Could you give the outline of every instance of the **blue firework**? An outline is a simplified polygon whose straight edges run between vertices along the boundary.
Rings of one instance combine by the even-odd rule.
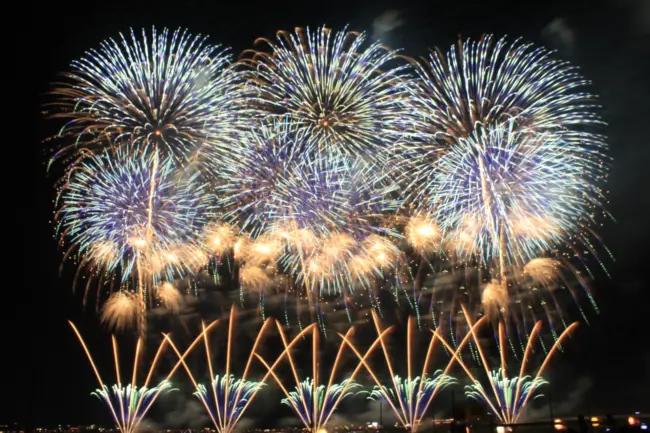
[[[161,279],[171,279],[189,273],[202,259],[199,242],[201,232],[213,209],[213,200],[206,184],[201,182],[197,172],[179,169],[171,156],[161,157],[150,148],[140,149],[120,149],[114,152],[107,151],[88,157],[70,169],[59,192],[57,218],[61,242],[71,245],[70,254],[78,255],[82,268],[90,270],[99,277],[110,279],[117,278],[121,287],[138,278],[145,277],[147,287],[157,284]]]
[[[261,127],[251,135],[248,143],[242,147],[244,152],[237,157],[235,162],[225,169],[225,179],[217,189],[224,209],[228,210],[227,218],[238,223],[255,237],[265,232],[270,232],[289,225],[298,229],[306,229],[317,235],[342,231],[356,237],[382,232],[381,219],[396,209],[396,201],[390,195],[396,191],[397,187],[378,165],[365,162],[361,159],[337,153],[311,153],[306,150],[309,146],[310,138],[294,132],[290,124],[282,120]]]
[[[518,130],[512,121],[504,125],[481,129],[462,139],[440,158],[428,182],[433,199],[428,210],[436,218],[446,235],[461,252],[475,254],[488,261],[495,257],[508,257],[512,264],[522,264],[564,242],[590,222],[592,208],[603,206],[604,196],[595,183],[596,164],[570,142],[555,134],[531,134]]]

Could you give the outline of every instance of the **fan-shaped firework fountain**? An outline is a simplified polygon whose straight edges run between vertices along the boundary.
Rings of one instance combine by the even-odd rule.
[[[469,340],[469,334],[463,341],[457,349],[453,351],[454,355],[443,370],[438,370],[432,374],[428,372],[436,340],[442,341],[446,347],[450,347],[439,334],[439,330],[434,332],[429,343],[421,373],[417,376],[413,376],[413,359],[412,354],[413,338],[412,333],[414,325],[413,317],[409,317],[407,325],[407,351],[406,356],[407,376],[403,378],[396,374],[391,358],[384,339],[384,335],[391,331],[393,327],[382,330],[378,315],[373,310],[373,320],[378,336],[378,340],[381,344],[386,365],[392,382],[391,385],[384,385],[370,365],[355,347],[347,338],[342,336],[366,368],[376,385],[370,395],[370,399],[379,399],[386,402],[395,414],[398,421],[403,427],[413,432],[417,431],[426,412],[439,391],[449,385],[455,383],[455,379],[448,374],[458,354]],[[474,326],[479,326],[486,319],[482,319]]]
[[[508,352],[504,327],[501,322],[498,329],[500,364],[500,368],[496,369],[490,367],[484,351],[468,313],[464,310],[470,331],[468,335],[471,335],[479,356],[479,361],[483,367],[489,388],[485,387],[471,372],[466,363],[455,352],[454,356],[473,383],[465,388],[467,397],[487,404],[497,417],[501,423],[509,425],[517,423],[522,411],[531,399],[536,398],[539,387],[548,383],[541,377],[551,358],[560,347],[563,340],[579,325],[577,321],[566,328],[543,358],[540,366],[533,377],[526,374],[526,369],[529,359],[533,352],[533,347],[542,326],[542,321],[537,322],[529,336],[518,375],[513,377],[508,374],[507,362]]]
[[[326,385],[322,383],[320,378],[321,366],[319,331],[313,324],[306,328],[289,343],[280,323],[276,322],[277,327],[282,339],[285,349],[272,366],[258,355],[259,359],[273,376],[287,398],[281,402],[291,407],[307,429],[313,433],[322,432],[326,425],[342,401],[353,394],[353,390],[360,386],[353,380],[359,372],[367,357],[372,353],[379,343],[383,334],[373,343],[363,356],[354,349],[360,360],[359,364],[348,377],[339,383],[334,382],[341,359],[346,345],[351,345],[350,340],[354,332],[354,328],[350,328],[345,335],[341,335],[343,341],[340,345]],[[312,334],[312,376],[300,381],[295,361],[289,349],[310,330]],[[277,367],[286,355],[295,384],[295,390],[289,391],[275,371]]]
[[[90,363],[100,386],[93,394],[106,404],[121,433],[136,433],[143,419],[160,395],[171,390],[171,384],[169,380],[186,357],[193,349],[200,340],[201,336],[197,337],[183,354],[178,354],[180,359],[165,378],[155,386],[150,387],[152,377],[166,345],[166,340],[162,341],[153,359],[143,385],[138,388],[137,381],[138,367],[142,361],[142,346],[143,340],[139,339],[136,346],[131,382],[124,386],[121,377],[117,343],[115,337],[112,338],[113,352],[117,383],[110,388],[105,384],[81,335],[73,323],[69,322],[79,340]],[[204,328],[204,332],[208,331],[216,324],[213,323]]]

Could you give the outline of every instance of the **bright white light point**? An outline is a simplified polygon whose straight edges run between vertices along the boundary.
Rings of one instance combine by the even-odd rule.
[[[139,248],[145,247],[147,245],[147,241],[145,239],[141,238],[137,238],[133,240],[134,247],[135,246]]]
[[[435,235],[435,230],[433,226],[426,224],[421,224],[423,225],[419,225],[416,229],[417,234],[424,237],[431,237]]]
[[[272,252],[271,247],[267,244],[257,244],[254,249],[255,251],[266,255],[271,253]]]

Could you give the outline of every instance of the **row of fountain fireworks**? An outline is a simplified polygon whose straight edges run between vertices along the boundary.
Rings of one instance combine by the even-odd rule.
[[[142,362],[142,340],[138,339],[130,382],[122,383],[117,344],[113,336],[113,347],[117,383],[110,388],[103,380],[79,331],[71,324],[88,357],[100,386],[93,394],[105,402],[121,433],[136,432],[147,413],[160,395],[173,390],[170,379],[179,367],[183,366],[195,389],[194,395],[200,400],[218,433],[231,433],[271,375],[286,397],[281,402],[291,408],[305,428],[314,433],[323,431],[342,401],[355,394],[364,394],[367,398],[382,401],[392,410],[399,424],[409,431],[417,431],[435,398],[444,388],[459,383],[449,374],[456,362],[460,365],[471,383],[465,387],[465,395],[486,405],[502,425],[511,425],[517,422],[528,402],[540,396],[537,388],[546,383],[542,375],[549,361],[564,339],[577,325],[577,321],[567,328],[550,349],[532,376],[525,372],[542,322],[537,323],[527,344],[517,375],[510,371],[506,360],[508,356],[503,326],[499,328],[500,367],[496,368],[490,365],[477,333],[485,323],[486,316],[474,322],[466,315],[470,332],[455,349],[440,334],[440,330],[432,331],[427,344],[421,371],[414,364],[414,319],[410,317],[407,324],[406,354],[399,354],[395,365],[386,340],[394,327],[383,328],[377,315],[372,313],[377,337],[364,352],[353,343],[354,326],[344,334],[339,333],[340,344],[331,368],[326,369],[320,352],[319,331],[315,324],[309,325],[290,340],[279,321],[274,321],[284,348],[272,365],[258,352],[265,335],[273,326],[273,319],[265,320],[256,337],[241,376],[234,375],[231,360],[236,329],[236,313],[233,306],[230,314],[226,346],[225,366],[217,370],[208,335],[218,324],[218,320],[202,327],[202,331],[182,354],[167,333],[156,352],[143,385],[138,385],[137,369]],[[205,349],[210,382],[207,386],[198,382],[186,358],[202,341]],[[169,344],[179,359],[163,380],[152,386],[154,371],[165,349]],[[311,337],[311,369],[300,368],[291,351]],[[465,346],[471,346],[484,370],[484,380],[472,372],[461,352]],[[389,375],[389,381],[382,381],[371,356],[380,346]],[[341,381],[340,369],[347,348],[357,357],[356,367]],[[452,358],[437,367],[433,353],[438,342]],[[369,393],[355,379],[364,369],[376,385]],[[256,359],[267,371],[260,381],[250,379],[250,371]],[[285,360],[291,369],[283,378],[276,371]],[[405,363],[406,376],[400,376],[395,370]],[[301,378],[301,371],[308,371],[308,376]],[[295,381],[292,390],[289,383]]]

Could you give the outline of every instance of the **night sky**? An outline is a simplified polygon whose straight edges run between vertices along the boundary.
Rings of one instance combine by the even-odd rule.
[[[4,137],[5,209],[15,212],[13,223],[4,223],[10,237],[5,246],[10,261],[4,263],[4,309],[0,331],[0,389],[4,402],[0,409],[0,424],[16,421],[30,426],[108,422],[102,406],[88,394],[95,386],[93,375],[66,320],[74,320],[100,354],[107,355],[108,333],[102,330],[92,307],[83,313],[80,296],[71,294],[72,266],[59,276],[60,253],[53,238],[52,217],[55,178],[46,174],[43,139],[56,131],[57,122],[43,120],[40,108],[49,85],[68,64],[104,39],[134,27],[187,27],[191,32],[211,35],[210,41],[232,47],[235,55],[251,46],[256,37],[274,37],[276,30],[325,24],[337,30],[349,23],[351,29],[363,30],[412,56],[426,55],[428,47],[447,48],[461,36],[477,37],[486,32],[522,38],[560,50],[560,55],[581,67],[583,74],[594,82],[593,91],[600,95],[613,161],[608,208],[616,221],[605,221],[600,233],[604,243],[613,251],[616,261],[606,261],[612,279],[600,272],[594,289],[602,314],[590,316],[591,326],[582,326],[571,342],[571,350],[556,359],[548,378],[558,384],[553,391],[558,411],[598,413],[650,409],[650,347],[647,342],[650,283],[647,252],[650,230],[649,182],[650,146],[648,135],[650,88],[650,3],[646,0],[507,2],[430,1],[422,5],[405,2],[283,2],[119,1],[105,2],[47,2],[15,19],[20,27],[4,44],[18,46],[17,54],[5,52],[5,69],[16,74],[19,81],[3,80],[10,96],[5,96],[4,130],[13,134]],[[13,24],[14,16],[8,14],[4,23]],[[165,320],[155,325],[165,331]],[[156,420],[168,419],[158,412]],[[271,417],[262,413],[261,420]]]

